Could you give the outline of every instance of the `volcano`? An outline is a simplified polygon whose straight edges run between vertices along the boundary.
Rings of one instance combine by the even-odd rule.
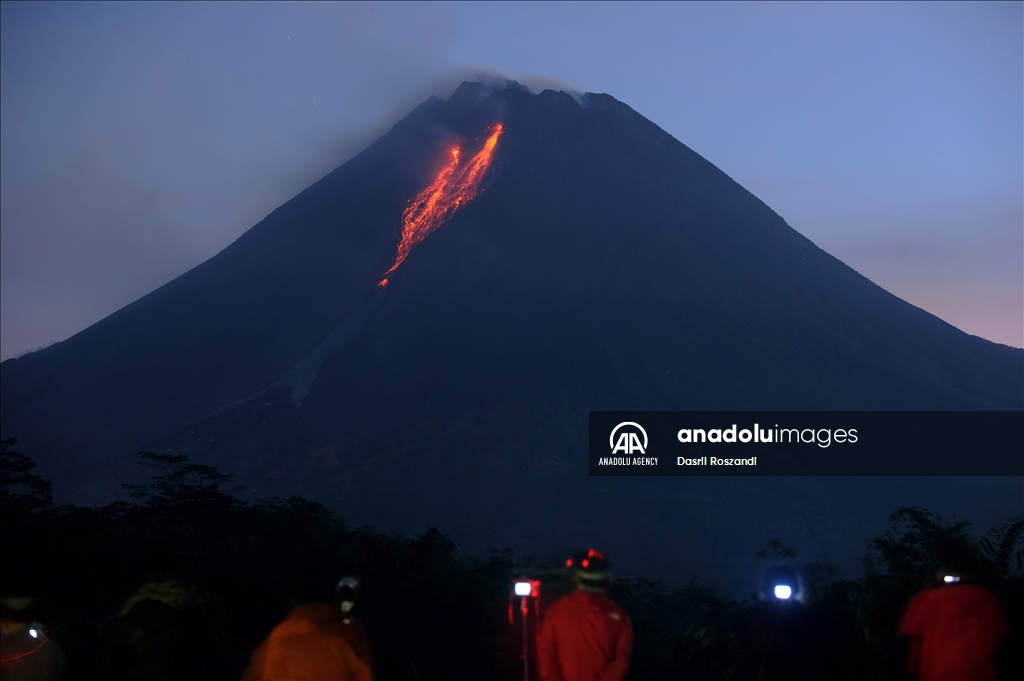
[[[120,496],[119,483],[133,479],[138,450],[184,453],[234,474],[252,498],[297,494],[323,502],[355,521],[412,532],[434,524],[473,550],[507,546],[544,553],[595,543],[648,564],[678,564],[677,550],[743,528],[762,540],[793,530],[792,508],[815,509],[825,525],[849,512],[843,505],[855,497],[883,517],[899,499],[880,499],[882,483],[854,491],[850,481],[587,478],[587,423],[590,410],[1024,410],[1024,351],[970,336],[881,289],[792,229],[778,214],[699,155],[613,97],[465,83],[446,101],[430,98],[362,152],[267,216],[221,253],[66,341],[0,364],[3,438],[16,436],[64,500],[97,504]],[[404,237],[427,190],[440,182],[437,219],[411,242]],[[461,172],[490,145],[491,153],[472,178]],[[974,487],[959,496],[1004,497]]]

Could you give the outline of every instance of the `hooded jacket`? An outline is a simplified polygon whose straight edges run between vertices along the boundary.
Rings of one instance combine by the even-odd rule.
[[[606,594],[578,590],[561,598],[548,608],[537,641],[539,671],[542,681],[621,681],[628,671],[632,647],[632,631],[629,616]]]
[[[295,607],[286,619],[274,628],[268,638],[256,651],[241,681],[371,681],[373,676],[369,665],[360,658],[347,641],[342,611],[335,605],[330,603],[312,603]]]
[[[994,657],[999,644],[1010,632],[1002,606],[986,588],[975,585],[961,584],[927,589],[916,595],[911,601],[900,625],[900,633],[912,637],[908,670],[922,681],[995,681]]]

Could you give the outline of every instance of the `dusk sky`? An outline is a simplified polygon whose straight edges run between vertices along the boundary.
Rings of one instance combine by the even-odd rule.
[[[3,3],[0,9],[0,317],[0,353],[5,358],[70,336],[214,255],[278,206],[360,150],[432,93],[446,98],[461,80],[499,73],[533,87],[609,93],[644,115],[756,194],[798,231],[881,286],[971,334],[1019,347],[1024,346],[1024,12],[1022,3],[628,4],[549,3],[225,4]]]

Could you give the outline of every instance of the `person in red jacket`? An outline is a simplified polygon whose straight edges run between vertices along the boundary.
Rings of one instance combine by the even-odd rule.
[[[900,626],[900,634],[912,637],[907,670],[920,681],[996,681],[994,658],[1000,644],[1011,632],[1003,609],[998,600],[983,586],[965,583],[962,576],[946,575],[937,581],[937,585],[923,590],[911,600]]]
[[[545,614],[537,642],[538,665],[542,681],[621,681],[628,671],[632,649],[632,629],[629,617],[606,593],[612,581],[607,559],[593,548],[569,559],[566,564],[573,572],[576,590],[552,604]]]

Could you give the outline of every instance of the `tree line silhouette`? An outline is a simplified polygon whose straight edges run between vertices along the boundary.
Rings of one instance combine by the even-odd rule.
[[[51,483],[34,473],[35,462],[15,450],[16,439],[0,442],[0,506],[5,554],[3,594],[34,596],[39,617],[65,649],[73,679],[99,678],[105,633],[136,588],[157,574],[174,575],[193,587],[214,678],[238,679],[255,647],[295,603],[329,599],[341,573],[360,575],[365,589],[358,608],[371,637],[381,679],[522,679],[515,632],[507,620],[510,580],[520,574],[542,579],[547,603],[572,588],[565,569],[495,549],[485,558],[460,554],[452,538],[433,528],[418,537],[348,527],[343,518],[320,504],[297,497],[246,503],[233,496],[232,476],[181,455],[141,452],[138,461],[152,473],[149,484],[125,484],[131,499],[96,508],[53,504]],[[685,587],[672,590],[662,581],[637,578],[616,580],[610,594],[633,619],[635,645],[629,679],[673,680],[790,679],[904,679],[905,651],[897,634],[903,607],[941,569],[955,569],[988,586],[1003,602],[1014,632],[1024,628],[1024,519],[1012,519],[976,540],[967,521],[947,521],[919,507],[900,507],[891,514],[889,527],[867,546],[864,575],[856,579],[843,578],[827,563],[800,563],[810,597],[807,605],[782,610],[752,597],[742,602],[726,598],[693,577]],[[1001,677],[1024,678],[1020,633],[1015,633],[999,661]],[[773,538],[757,556],[767,563],[796,560],[796,551]]]

